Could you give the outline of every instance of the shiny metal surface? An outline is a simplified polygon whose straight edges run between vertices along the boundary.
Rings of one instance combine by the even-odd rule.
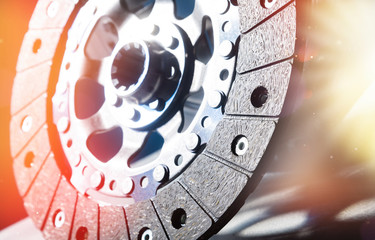
[[[11,127],[12,152],[15,159],[15,172],[29,215],[47,239],[73,238],[80,239],[185,239],[208,238],[222,227],[240,207],[244,198],[259,180],[263,171],[258,165],[272,136],[280,115],[290,79],[302,65],[295,56],[295,51],[303,55],[304,40],[298,41],[297,15],[304,9],[295,1],[277,1],[272,5],[254,1],[172,1],[168,0],[144,1],[82,1],[58,0],[59,4],[50,5],[49,0],[40,0],[33,18],[44,21],[32,20],[20,54],[18,65],[19,76],[30,69],[41,75],[40,65],[51,66],[51,73],[40,79],[45,90],[30,92],[20,80],[15,81],[15,90],[12,101],[20,109],[14,109]],[[24,95],[33,100],[23,106]],[[33,163],[24,166],[25,157]],[[243,10],[251,8],[252,15]],[[57,11],[59,7],[68,11]],[[42,145],[45,151],[39,152]]]

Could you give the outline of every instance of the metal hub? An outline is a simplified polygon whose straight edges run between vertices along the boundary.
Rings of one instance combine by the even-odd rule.
[[[79,46],[72,49],[67,49],[63,62],[71,65],[69,69],[63,68],[60,74],[58,86],[67,82],[67,91],[61,94],[58,87],[54,96],[54,120],[57,125],[63,120],[68,122],[69,128],[59,132],[63,147],[72,172],[71,182],[81,193],[88,194],[97,201],[124,206],[153,197],[161,187],[177,177],[181,172],[205,147],[215,127],[222,118],[224,105],[234,71],[235,55],[232,54],[239,29],[234,28],[239,25],[235,7],[230,11],[226,11],[228,22],[233,27],[224,33],[232,37],[222,40],[223,31],[214,30],[212,26],[222,13],[214,12],[210,15],[187,18],[183,21],[176,18],[173,12],[162,18],[159,14],[162,8],[173,10],[174,3],[167,1],[156,1],[147,17],[127,12],[118,1],[113,0],[104,4],[99,1],[88,2],[80,12],[86,13],[95,8],[95,15],[79,14],[70,30],[72,34],[86,29]],[[196,15],[211,12],[208,4],[196,4]],[[64,101],[69,107],[64,113],[58,108]],[[67,46],[73,45],[76,39],[69,38]],[[218,68],[217,63],[225,65],[224,69]],[[104,43],[106,50],[98,51]]]
[[[172,96],[175,91],[178,84],[178,79],[181,74],[178,68],[176,70],[177,61],[173,55],[165,53],[163,49],[157,43],[141,42],[126,43],[117,53],[113,62],[111,72],[112,82],[117,90],[118,97],[123,98],[127,101],[137,105],[142,104],[147,104],[152,106],[152,110],[161,110],[165,107],[161,103],[168,101]]]

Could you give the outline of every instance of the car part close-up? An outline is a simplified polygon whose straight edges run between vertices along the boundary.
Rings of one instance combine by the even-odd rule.
[[[35,9],[20,52],[12,95],[10,135],[16,181],[28,214],[47,239],[183,239],[207,238],[218,231],[231,218],[260,179],[263,170],[259,164],[277,124],[292,74],[302,68],[297,55],[303,55],[304,40],[296,36],[303,20],[299,20],[299,3],[294,1],[241,1],[179,1],[166,0],[144,1],[121,0],[102,1],[40,0]]]
[[[5,126],[0,133],[1,145],[0,190],[4,197],[0,198],[0,239],[213,239],[373,239],[375,235],[374,121],[375,95],[373,64],[375,60],[374,2],[370,0],[294,0],[39,0],[23,2],[3,0],[0,5],[0,124]]]

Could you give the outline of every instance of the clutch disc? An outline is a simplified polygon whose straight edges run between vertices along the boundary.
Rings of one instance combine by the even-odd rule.
[[[243,199],[258,180],[257,168],[270,140],[282,109],[292,72],[294,68],[297,27],[297,2],[288,0],[233,1],[223,0],[188,1],[184,0],[111,0],[107,1],[39,0],[32,18],[20,52],[12,97],[11,144],[16,180],[28,214],[47,239],[187,239],[208,238],[222,227],[240,207]]]

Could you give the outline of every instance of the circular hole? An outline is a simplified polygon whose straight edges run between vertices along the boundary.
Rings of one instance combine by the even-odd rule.
[[[80,165],[82,159],[80,158],[82,158],[80,154],[78,154],[72,158],[71,159],[74,166],[77,167]]]
[[[67,142],[67,144],[66,144],[69,149],[72,145],[73,143],[73,142],[70,138]]]
[[[238,6],[238,1],[236,0],[232,0],[230,1],[234,6]]]
[[[265,104],[268,99],[269,95],[268,90],[262,86],[258,87],[253,91],[253,92],[251,96],[251,101],[252,105],[256,108],[260,108],[261,107]]]
[[[64,112],[65,111],[67,106],[65,102],[61,102],[58,107],[58,109],[60,112]]]
[[[182,165],[183,161],[183,156],[181,155],[177,155],[175,158],[174,162],[176,166],[178,166]]]
[[[34,160],[35,156],[33,152],[28,152],[25,157],[24,163],[25,167],[30,168],[33,166],[34,162]]]
[[[276,1],[277,0],[261,0],[261,6],[264,8],[268,9],[273,7]]]
[[[169,78],[173,78],[176,73],[176,70],[174,66],[171,66],[170,71]]]
[[[180,209],[176,209],[172,214],[172,218],[171,219],[172,225],[175,229],[179,229],[184,226],[185,226],[187,218],[187,215],[184,209],[178,208]]]
[[[171,80],[175,80],[179,78],[180,76],[180,74],[178,66],[174,65],[171,65],[169,71],[167,71],[166,77]]]
[[[85,175],[87,171],[88,167],[86,166],[85,165],[82,169],[82,175]]]
[[[232,26],[230,22],[229,21],[225,21],[222,26],[222,31],[225,32],[229,32],[231,30]]]
[[[32,51],[33,49],[33,53],[36,53],[34,54],[38,53],[41,47],[42,43],[41,39],[38,39],[34,41],[33,47]]]
[[[242,142],[240,142],[238,146],[239,150],[243,151],[245,148],[245,144]]]
[[[201,122],[202,126],[202,127],[207,128],[212,124],[212,119],[209,117],[207,116],[202,119],[202,124]]]
[[[226,80],[229,76],[229,71],[226,69],[225,69],[221,71],[220,74],[220,78],[222,81]]]
[[[232,145],[232,152],[237,156],[241,156],[245,155],[248,150],[249,146],[249,142],[247,138],[245,136],[241,135],[239,135],[233,140]]]
[[[25,132],[29,132],[31,130],[33,123],[33,118],[31,116],[27,116],[22,120],[21,127],[22,131]]]
[[[123,180],[122,181],[121,186],[121,190],[124,194],[129,195],[127,194],[131,194],[134,189],[134,184],[133,180],[129,177],[128,177]]]
[[[151,240],[153,239],[152,232],[149,228],[142,228],[140,232],[139,231],[138,240]]]
[[[78,50],[80,45],[77,43],[73,46],[72,51],[72,52],[76,52]]]
[[[47,9],[47,13],[48,17],[53,18],[56,16],[59,10],[59,2],[57,1],[52,1],[48,7]]]
[[[110,190],[113,191],[116,189],[117,185],[116,181],[114,180],[112,180],[109,185]]]
[[[61,209],[57,209],[59,210],[56,210],[53,216],[53,223],[56,228],[58,228],[62,227],[65,221],[65,214]]]
[[[146,188],[147,187],[149,183],[149,179],[147,177],[143,177],[140,182],[142,188]]]
[[[160,31],[160,27],[156,25],[152,25],[154,26],[151,26],[151,31],[150,31],[152,35],[156,36],[157,35],[158,35]]]
[[[85,227],[81,227],[83,226],[79,227],[76,233],[76,240],[87,240],[88,238],[88,229]]]
[[[68,63],[65,65],[65,69],[68,70],[70,69],[70,63]]]
[[[124,46],[117,54],[113,62],[112,69],[112,83],[117,89],[126,91],[126,90],[130,89],[137,84],[139,79],[145,70],[146,53],[144,47],[136,43],[129,43]]]
[[[177,48],[179,46],[179,42],[178,39],[174,38],[172,38],[172,41],[169,47],[169,48],[173,50]]]

